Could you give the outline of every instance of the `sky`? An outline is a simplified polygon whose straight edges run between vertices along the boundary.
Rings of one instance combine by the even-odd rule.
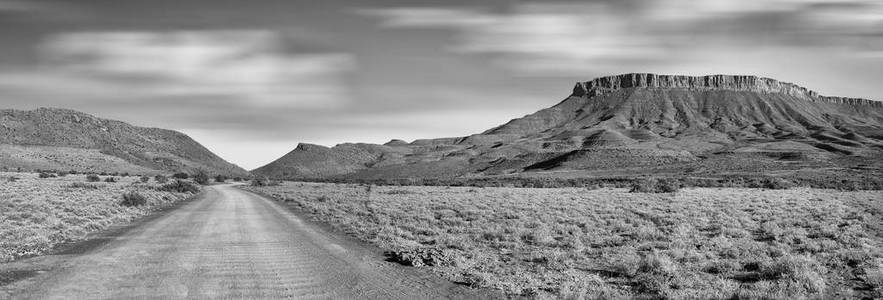
[[[883,0],[615,0],[563,1],[427,1],[173,0],[0,0],[0,108],[29,109],[41,107],[68,108],[141,126],[168,128],[186,133],[223,158],[248,169],[259,167],[289,152],[300,142],[331,146],[345,142],[383,143],[393,139],[413,139],[472,135],[566,99],[574,83],[608,75],[637,72],[692,75],[724,74],[757,75],[795,83],[828,95],[883,100]]]

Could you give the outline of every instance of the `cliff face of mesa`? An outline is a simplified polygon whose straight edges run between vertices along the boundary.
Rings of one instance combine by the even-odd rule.
[[[573,96],[582,96],[593,97],[608,94],[619,90],[632,88],[649,89],[677,89],[700,90],[740,91],[773,94],[782,94],[814,102],[881,107],[883,107],[883,102],[866,99],[856,98],[823,96],[814,91],[791,83],[755,76],[733,75],[688,76],[670,75],[660,75],[648,73],[632,73],[598,78],[585,82],[578,82],[573,90]]]

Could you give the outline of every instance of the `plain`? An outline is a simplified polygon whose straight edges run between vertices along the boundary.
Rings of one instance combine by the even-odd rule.
[[[112,225],[130,221],[158,209],[186,199],[199,189],[195,185],[184,183],[179,185],[177,181],[166,183],[156,182],[159,177],[162,182],[166,177],[104,176],[80,174],[32,173],[0,173],[0,247],[0,263],[18,258],[42,254],[59,244],[83,239],[88,233],[107,228]],[[189,192],[178,187],[192,187]]]
[[[883,194],[879,191],[844,191],[804,188],[773,190],[741,188],[688,188],[675,193],[630,193],[628,189],[614,188],[589,189],[581,188],[540,189],[520,188],[406,187],[285,182],[280,185],[244,188],[276,198],[337,228],[389,251],[388,259],[409,265],[425,266],[450,279],[468,285],[498,288],[510,295],[574,298],[689,298],[752,299],[883,297]]]

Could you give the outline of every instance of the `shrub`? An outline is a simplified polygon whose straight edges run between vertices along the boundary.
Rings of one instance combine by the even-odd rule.
[[[117,182],[117,179],[114,177],[106,177],[104,181],[109,183],[113,183]]]
[[[763,181],[762,187],[764,188],[777,190],[780,189],[788,189],[794,186],[795,185],[791,182],[785,179],[781,178],[768,178]]]
[[[59,177],[64,177],[68,175],[69,173],[64,171],[60,171],[55,174]]]
[[[233,181],[238,182],[240,182],[244,180],[240,177],[235,177],[234,176]]]
[[[15,182],[19,180],[20,178],[14,176],[10,176],[5,180],[8,182]]]
[[[66,187],[73,188],[88,189],[92,189],[94,190],[99,188],[100,187],[94,184],[90,184],[78,182],[75,182],[71,184]]]
[[[202,170],[198,170],[193,176],[194,181],[199,184],[203,185],[207,185],[208,184],[210,179],[209,178],[208,174],[204,171]]]
[[[663,179],[658,181],[657,182],[655,188],[655,193],[673,193],[679,191],[680,187],[680,183],[674,179]]]
[[[161,175],[156,175],[154,178],[154,179],[157,183],[162,184],[166,183],[168,180],[169,179],[165,176]]]
[[[168,183],[156,188],[161,191],[180,193],[198,193],[200,189],[199,187],[191,183],[185,181],[179,180],[175,180],[174,182]]]
[[[222,175],[218,175],[214,177],[215,182],[223,183],[226,182],[228,178],[226,176]]]
[[[147,201],[146,197],[136,192],[135,191],[124,193],[122,197],[124,199],[120,203],[120,205],[128,207],[141,206],[146,205]]]
[[[452,263],[453,259],[452,255],[440,249],[428,248],[421,248],[419,249],[413,249],[397,251],[388,251],[385,253],[389,261],[397,262],[404,265],[417,267],[426,266],[438,266],[449,265]]]
[[[391,191],[387,191],[386,194],[395,195],[403,195],[411,194],[415,193],[407,190],[389,190]]]
[[[643,179],[637,180],[632,183],[630,192],[635,193],[672,193],[677,192],[680,188],[680,184],[677,180],[673,179],[664,179],[658,180],[650,178],[651,179]]]
[[[180,172],[172,175],[173,178],[178,179],[188,179],[189,177],[190,176],[186,173]]]
[[[271,186],[278,185],[278,183],[273,182],[273,181],[266,177],[261,177],[263,178],[254,178],[251,183],[252,186]]]
[[[57,177],[56,175],[51,173],[46,172],[42,172],[37,176],[40,178],[52,178]]]
[[[142,183],[146,183],[149,182],[150,178],[149,176],[142,176],[141,175],[140,180]]]
[[[637,180],[632,183],[630,191],[632,193],[648,193],[653,192],[653,188],[655,187],[655,179],[640,179],[642,180]]]
[[[86,181],[89,182],[97,182],[101,181],[100,177],[98,175],[92,174],[90,174],[86,176]]]

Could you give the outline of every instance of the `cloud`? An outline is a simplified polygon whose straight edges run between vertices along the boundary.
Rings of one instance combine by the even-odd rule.
[[[29,12],[41,10],[45,7],[44,6],[36,3],[16,0],[0,0],[0,13],[5,12]]]
[[[822,49],[839,49],[842,54],[859,56],[883,51],[883,2],[867,0],[682,0],[636,1],[601,1],[574,3],[531,3],[513,4],[506,12],[491,12],[483,8],[399,7],[357,10],[357,14],[381,19],[379,26],[386,28],[446,29],[456,31],[455,40],[449,46],[450,52],[495,55],[497,65],[521,74],[536,75],[558,75],[585,74],[588,69],[599,73],[635,65],[660,64],[678,64],[691,60],[690,54],[714,52],[729,53],[737,49],[773,47],[812,47]]]
[[[105,85],[107,89],[128,89],[143,97],[155,98],[196,97],[214,97],[232,99],[254,106],[300,108],[319,108],[344,104],[348,97],[340,76],[356,68],[352,55],[341,53],[287,53],[283,47],[284,41],[273,31],[222,31],[121,32],[84,32],[56,34],[48,38],[40,47],[43,71],[56,76],[75,78],[88,78]]]

